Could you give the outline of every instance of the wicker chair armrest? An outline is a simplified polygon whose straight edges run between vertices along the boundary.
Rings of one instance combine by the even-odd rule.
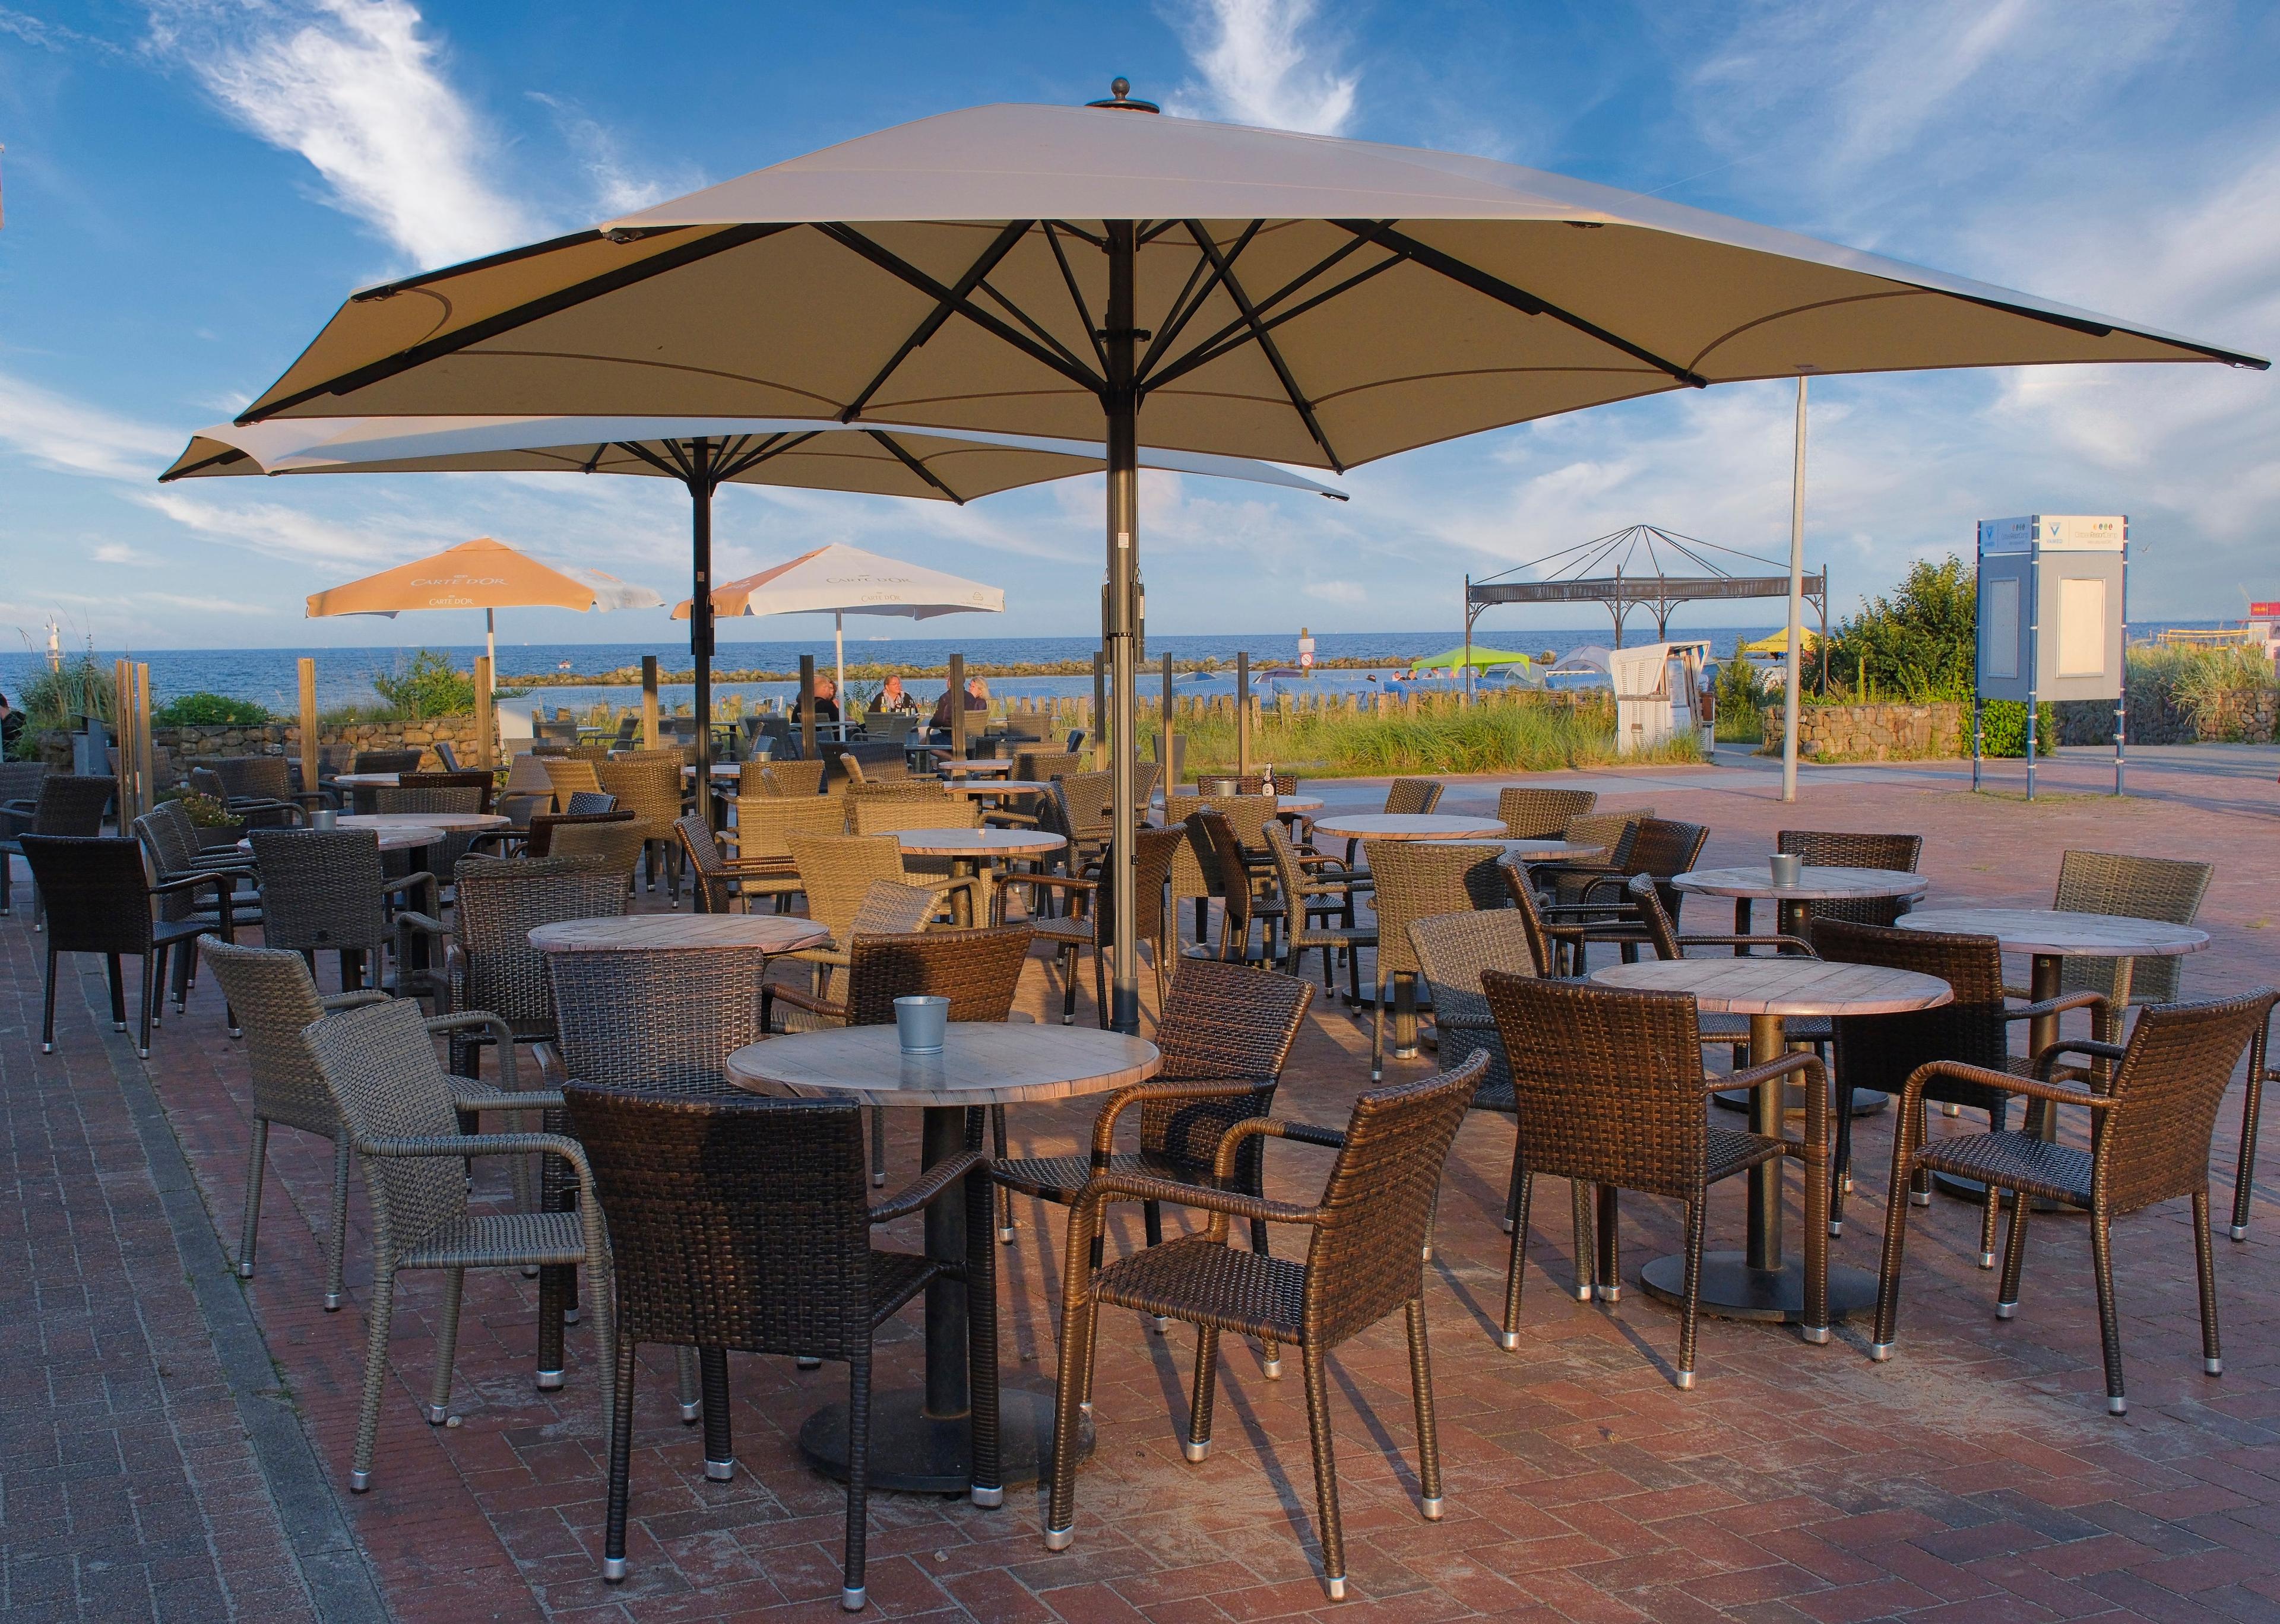
[[[1594,863],[1577,860],[1537,863],[1526,865],[1527,871],[1533,881],[1556,881],[1561,878],[1597,877],[1628,878],[1621,868],[1610,863]]]
[[[1104,1166],[1113,1151],[1114,1132],[1119,1118],[1133,1106],[1151,1101],[1225,1097],[1255,1091],[1266,1083],[1233,1079],[1159,1080],[1129,1086],[1113,1094],[1096,1114],[1091,1152],[1095,1167]]]
[[[2003,1018],[2007,1022],[2059,1015],[2075,1009],[2091,1010],[2092,1032],[2102,1043],[2111,1031],[2112,1013],[2109,1001],[2103,993],[2085,990],[2005,1009]],[[2006,997],[2026,995],[2015,995],[2006,988]]]
[[[365,989],[358,990],[320,997],[319,1005],[328,1012],[391,1001],[391,995],[376,989]]]
[[[487,1030],[497,1047],[500,1074],[504,1089],[511,1092],[516,1089],[515,1042],[512,1028],[505,1019],[490,1012],[474,1010],[435,1015],[426,1020],[425,1028],[432,1035],[480,1028]]]
[[[1598,904],[1570,903],[1538,903],[1538,912],[1547,917],[1560,914],[1582,914],[1605,920],[1611,915],[1630,914],[1636,917],[1640,912],[1638,905],[1626,901],[1618,901]]]
[[[1048,887],[1077,893],[1090,894],[1099,890],[1099,881],[1075,876],[1028,873],[1005,874],[1000,883],[1006,886]]]
[[[1909,1077],[1902,1091],[1902,1112],[1919,1107],[1924,1087],[1933,1080],[1944,1078],[1974,1084],[1983,1088],[2060,1104],[2079,1104],[2100,1110],[2114,1104],[2113,1099],[2064,1084],[1954,1061],[1933,1061],[1918,1067]]]
[[[454,1109],[460,1111],[559,1111],[566,1109],[566,1100],[558,1089],[534,1089],[526,1091],[516,1089],[482,1089],[455,1094]]]
[[[1332,870],[1341,874],[1354,874],[1359,872],[1356,866],[1346,862],[1344,858],[1300,849],[1293,852],[1299,867]]]
[[[450,937],[453,934],[451,927],[435,917],[415,910],[403,909],[395,913],[394,921],[399,931],[416,931],[432,936]]]
[[[1783,935],[1737,934],[1704,935],[1684,935],[1677,938],[1682,950],[1692,946],[1708,946],[1773,945],[1783,953],[1817,958],[1817,954],[1808,943],[1798,937]]]
[[[202,853],[193,858],[189,869],[181,872],[198,875],[227,874],[232,877],[258,881],[258,870],[250,858],[233,850]]]
[[[1806,1122],[1803,1138],[1779,1135],[1783,1155],[1812,1161],[1826,1155],[1830,1146],[1833,1120],[1826,1067],[1816,1055],[1803,1051],[1785,1054],[1770,1062],[1734,1072],[1722,1078],[1705,1078],[1705,1093],[1736,1088],[1752,1089],[1777,1082],[1793,1074],[1802,1074]]]
[[[2124,1046],[2097,1040],[2062,1040],[2047,1046],[2035,1056],[2035,1074],[2039,1079],[2047,1081],[2058,1064],[2060,1057],[2066,1054],[2084,1055],[2116,1063],[2123,1058],[2127,1051]]]
[[[35,815],[37,804],[34,798],[15,798],[0,804],[0,812],[27,816]]]
[[[508,827],[483,830],[474,835],[468,843],[469,852],[489,849],[504,849],[518,843],[527,843],[528,836],[528,829]]]
[[[1093,1227],[1098,1229],[1098,1210],[1111,1200],[1149,1201],[1182,1206],[1223,1217],[1320,1226],[1326,1215],[1317,1208],[1136,1174],[1107,1174],[1090,1178],[1080,1197],[1079,1209],[1094,1209]]]
[[[768,983],[763,989],[763,1018],[775,1004],[781,1002],[811,1013],[829,1018],[843,1020],[847,1012],[846,1004],[819,997],[788,986]]]
[[[592,1176],[582,1144],[569,1135],[548,1133],[514,1133],[355,1141],[353,1148],[359,1154],[391,1158],[456,1158],[539,1153],[555,1156],[571,1166],[579,1183],[582,1203],[589,1210],[597,1210]]]
[[[1239,1121],[1222,1132],[1214,1157],[1214,1176],[1223,1181],[1234,1174],[1236,1159],[1244,1140],[1255,1136],[1274,1136],[1333,1149],[1343,1149],[1346,1139],[1342,1131],[1284,1120],[1261,1117]]]
[[[423,884],[432,887],[437,883],[435,877],[430,871],[414,871],[401,877],[383,878],[381,888],[383,897],[407,891],[415,886]]]
[[[978,1171],[987,1172],[990,1158],[979,1152],[967,1151],[945,1158],[927,1168],[917,1179],[868,1211],[873,1224],[884,1223],[921,1210],[967,1174]]]
[[[1825,1069],[1818,1058],[1807,1051],[1790,1052],[1763,1065],[1752,1066],[1721,1076],[1706,1076],[1702,1085],[1705,1094],[1761,1086],[1796,1073],[1807,1073],[1808,1089],[1825,1076]]]

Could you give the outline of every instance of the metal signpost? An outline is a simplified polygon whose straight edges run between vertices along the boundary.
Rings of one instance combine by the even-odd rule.
[[[1989,699],[2024,704],[2027,797],[2033,800],[2038,745],[2037,708],[2042,701],[2114,700],[2114,795],[2124,793],[2126,737],[2125,633],[2128,522],[2126,516],[2032,515],[1980,522],[1977,527],[1977,649],[1972,723],[1973,786],[1980,788],[1983,754],[1982,707]]]

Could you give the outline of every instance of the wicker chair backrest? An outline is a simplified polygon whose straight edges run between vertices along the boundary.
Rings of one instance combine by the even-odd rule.
[[[457,814],[479,812],[485,791],[475,788],[381,787],[374,790],[374,810],[382,814],[435,812]]]
[[[1206,1170],[1212,1165],[1220,1137],[1236,1121],[1266,1113],[1313,994],[1310,982],[1276,972],[1211,958],[1183,962],[1173,980],[1153,1037],[1162,1059],[1159,1078],[1165,1081],[1223,1081],[1242,1091],[1214,1098],[1144,1101],[1141,1108],[1140,1143],[1143,1152],[1168,1156]],[[1254,1185],[1257,1158],[1245,1152],[1243,1167],[1247,1189]]]
[[[1421,968],[1407,928],[1412,920],[1471,909],[1502,909],[1508,901],[1507,881],[1498,864],[1504,849],[1485,844],[1364,840],[1365,858],[1375,880],[1374,899],[1378,927],[1378,974],[1415,973]]]
[[[528,932],[542,924],[622,914],[629,862],[622,867],[607,857],[558,854],[545,858],[509,860],[470,857],[455,869],[455,940],[459,951],[455,968],[454,1002],[460,1008],[489,1011],[506,1020],[520,1036],[550,1035],[556,1019],[543,954],[529,944]]]
[[[150,869],[156,878],[163,881],[188,874],[196,868],[196,843],[193,827],[177,803],[159,803],[151,812],[135,819],[132,827],[147,849]],[[153,897],[159,920],[177,922],[214,904],[212,891],[180,891]]]
[[[449,769],[442,772],[399,774],[398,785],[399,789],[474,789],[481,794],[476,811],[490,812],[497,789],[497,780],[491,773],[477,769]]]
[[[155,878],[142,842],[132,837],[23,835],[19,842],[44,904],[49,949],[56,952],[142,953],[150,943],[154,922],[149,888]]]
[[[938,795],[926,799],[865,797],[850,801],[855,834],[868,835],[921,828],[978,828],[981,823],[981,804],[971,798]]]
[[[907,777],[848,784],[845,794],[848,801],[909,799],[924,800],[949,798],[949,789],[941,780]]]
[[[1596,804],[1597,793],[1593,791],[1510,787],[1499,791],[1497,816],[1505,823],[1508,837],[1518,839],[1560,838],[1575,819],[1589,814]]]
[[[370,950],[387,941],[391,931],[383,904],[383,868],[376,833],[370,829],[269,830],[256,828],[249,832],[263,893],[264,944],[303,951]]]
[[[103,776],[50,774],[40,783],[31,832],[41,835],[91,837],[101,834],[103,812],[116,792],[116,779]]]
[[[1490,968],[1517,975],[1541,975],[1546,973],[1538,953],[1540,942],[1529,927],[1529,914],[1518,907],[1466,911],[1413,920],[1406,926],[1416,963],[1439,1000],[1452,993],[1482,997],[1481,975]]]
[[[1080,774],[1086,770],[1087,759],[1077,752],[1051,750],[1023,750],[1016,752],[1013,777],[1027,781],[1049,782],[1057,778]]]
[[[1198,896],[1225,897],[1222,876],[1226,867],[1218,856],[1217,836],[1209,827],[1196,820],[1198,812],[1212,812],[1224,821],[1236,844],[1234,850],[1265,850],[1264,827],[1275,820],[1275,798],[1263,796],[1198,796],[1178,797],[1175,804],[1167,802],[1167,815],[1176,812],[1192,832],[1187,849],[1177,856],[1173,868],[1173,892],[1175,901]]]
[[[2211,1138],[2227,1087],[2252,1037],[2264,1027],[2279,994],[2268,986],[2229,1000],[2151,1005],[2139,1012],[2123,1058],[2116,1062],[2107,1091],[2117,1103],[2093,1126],[2094,1193],[2102,1193],[2109,1212],[2126,1212],[2168,1199],[2207,1191]]]
[[[393,773],[400,774],[419,770],[424,752],[421,749],[402,748],[374,750],[358,751],[354,758],[353,769],[356,773]]]
[[[527,752],[515,755],[510,765],[504,793],[510,795],[540,795],[551,797],[554,794],[554,782],[542,758],[532,753]]]
[[[1566,838],[1572,843],[1601,847],[1606,854],[1604,860],[1620,868],[1625,862],[1639,824],[1654,815],[1652,807],[1613,813],[1592,813],[1573,819],[1567,827]]]
[[[773,759],[758,773],[759,786],[766,793],[786,797],[819,795],[821,791],[827,763],[820,758],[809,760]]]
[[[597,792],[603,789],[595,762],[573,758],[549,755],[539,758],[547,774],[558,804],[566,804],[570,796],[580,791]]]
[[[696,904],[699,912],[721,914],[731,911],[728,888],[731,877],[711,827],[702,813],[687,813],[674,822],[677,835],[689,866]]]
[[[851,1027],[892,1023],[895,998],[908,996],[938,996],[950,1000],[948,1019],[953,1021],[1004,1021],[1010,1012],[1034,932],[1021,925],[978,929],[933,930],[898,935],[852,933],[846,986],[846,1024]]]
[[[1411,1083],[1365,1093],[1356,1101],[1320,1205],[1326,1215],[1312,1237],[1307,1261],[1305,1312],[1309,1349],[1327,1349],[1367,1328],[1422,1293],[1423,1256],[1446,1157],[1488,1062],[1477,1052],[1455,1068]]]
[[[1110,802],[1113,790],[1113,774],[1075,772],[1060,775],[1047,798],[1052,832],[1061,833],[1074,846],[1085,842],[1098,843],[1108,838],[1113,827]]]
[[[812,835],[796,831],[786,837],[790,855],[806,897],[809,917],[831,931],[835,942],[844,947],[856,914],[871,883],[881,879],[902,884],[906,877],[899,844],[893,835]]]
[[[1776,851],[1799,856],[1806,866],[1857,867],[1912,873],[1917,871],[1923,839],[1919,835],[1793,830],[1782,830],[1776,834]],[[1814,922],[1829,920],[1889,927],[1908,910],[1911,903],[1904,897],[1819,901],[1808,904],[1808,918]]]
[[[304,1030],[325,1014],[307,965],[297,952],[281,949],[248,947],[209,940],[202,944],[201,958],[212,971],[223,995],[242,1026],[253,1089],[254,1116],[333,1138],[338,1132],[337,1111],[319,1072]]]
[[[930,928],[948,906],[948,896],[960,881],[920,886],[878,879],[868,886],[849,927],[851,936],[907,935]]]
[[[691,948],[659,950],[549,954],[546,969],[565,1075],[582,1081],[680,1094],[742,1094],[726,1077],[724,1063],[728,1054],[766,1035],[759,1019],[767,961],[762,954]]]
[[[2136,917],[2178,924],[2192,923],[2214,874],[2213,864],[2091,851],[2064,852],[2054,905],[2058,910]],[[2095,958],[2075,956],[2061,960],[2061,991],[2100,991],[2115,1004],[2176,1001],[2182,985],[2183,958]]]
[[[459,1135],[452,1089],[416,1000],[397,999],[335,1012],[308,1028],[308,1041],[320,1075],[352,1143],[362,1144],[394,1139],[449,1139]],[[463,1161],[449,1157],[389,1157],[364,1155],[359,1158],[376,1228],[398,1252],[435,1228],[465,1215],[466,1174]]]
[[[595,765],[601,789],[616,797],[618,810],[632,810],[648,839],[671,839],[672,825],[681,813],[682,777],[677,755],[670,759],[653,756],[644,758],[613,758]]]
[[[1174,906],[1187,897],[1219,896],[1224,906],[1223,936],[1231,941],[1245,940],[1252,912],[1253,896],[1241,846],[1231,822],[1219,807],[1205,804],[1186,812],[1182,826],[1188,834],[1175,852],[1172,874]],[[1287,889],[1295,874],[1282,874],[1278,857],[1278,876]],[[1224,883],[1229,874],[1236,877],[1234,884]]]
[[[573,791],[562,810],[565,814],[575,816],[618,812],[616,797],[605,791]]]
[[[1649,817],[1637,824],[1634,837],[1621,863],[1627,874],[1646,874],[1665,881],[1694,866],[1710,833],[1704,825]]]
[[[1524,864],[1504,858],[1500,861],[1513,912],[1520,916],[1537,974],[1547,975],[1553,974],[1556,964],[1554,943],[1548,932],[1539,899]]]
[[[228,797],[228,792],[219,774],[210,767],[192,766],[187,774],[187,783],[191,791],[219,802],[225,802]]]
[[[1423,779],[1404,778],[1394,780],[1389,787],[1383,811],[1386,813],[1403,814],[1431,813],[1441,798],[1444,787],[1440,781]]]
[[[543,858],[556,854],[555,841],[565,830],[588,825],[630,825],[635,821],[631,813],[612,810],[597,810],[534,815],[530,820],[526,856]]]
[[[1167,930],[1171,920],[1167,886],[1174,865],[1190,836],[1182,825],[1167,827],[1142,827],[1136,834],[1136,939],[1162,952],[1167,946]],[[1104,884],[1094,895],[1094,939],[1096,943],[1113,941],[1116,928],[1113,886]],[[1104,849],[1103,874],[1113,874],[1113,842]]]
[[[1940,978],[1950,986],[1954,1001],[1934,1009],[1890,1015],[1836,1017],[1833,1024],[1837,1074],[1852,1087],[1897,1094],[1917,1066],[1936,1060],[1949,1060],[1999,1071],[2007,1065],[2007,1038],[2000,943],[1992,936],[1908,930],[1832,920],[1817,920],[1811,933],[1814,951],[1824,959],[1911,971]],[[1927,1088],[1927,1097],[1981,1109],[1992,1109],[2008,1098],[2007,1093],[1942,1077]]]
[[[600,858],[620,878],[629,877],[650,836],[645,827],[620,813],[611,813],[570,822],[557,827],[548,847],[550,857]]]
[[[1581,982],[1512,975],[1489,969],[1482,982],[1508,1057],[1514,1084],[1519,1143],[1515,1155],[1529,1170],[1691,1200],[1704,1174],[1707,1128],[1702,1098],[1703,1074],[1695,1001],[1691,994],[1599,988]]]
[[[42,783],[49,772],[44,763],[35,761],[0,761],[0,806],[18,800],[36,802]]]
[[[753,793],[748,789],[738,797],[736,806],[737,851],[741,860],[776,859],[789,862],[793,855],[789,841],[794,835],[836,835],[846,833],[847,803],[808,794],[786,797]]]
[[[1241,774],[1198,774],[1193,780],[1193,794],[1234,796],[1237,795],[1256,796],[1264,792],[1266,779],[1263,774],[1252,773]]]
[[[1134,791],[1136,806],[1145,807],[1154,795],[1161,769],[1158,763],[1151,761],[1139,761],[1134,765]]]
[[[874,1301],[862,1108],[852,1104],[717,1097],[689,1098],[574,1081],[564,1088],[571,1129],[585,1147],[607,1227],[612,1258],[618,1333],[631,1341],[843,1358],[868,1346]]]
[[[286,799],[292,791],[290,767],[286,757],[281,756],[245,756],[218,758],[213,766],[231,797]]]
[[[572,743],[569,748],[569,758],[597,764],[609,759],[612,753],[611,746],[606,743]]]

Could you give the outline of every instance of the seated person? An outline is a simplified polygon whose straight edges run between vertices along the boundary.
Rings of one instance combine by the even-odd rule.
[[[990,701],[987,683],[983,679],[977,677],[967,680],[962,708],[968,712],[987,712]],[[928,726],[933,730],[948,731],[952,726],[952,692],[947,689],[930,716]]]
[[[878,694],[872,700],[869,710],[874,712],[915,712],[919,706],[915,698],[905,692],[899,675],[890,675],[885,681]]]
[[[836,684],[830,677],[817,677],[813,689],[813,706],[816,720],[820,723],[838,723],[842,719],[836,698]]]

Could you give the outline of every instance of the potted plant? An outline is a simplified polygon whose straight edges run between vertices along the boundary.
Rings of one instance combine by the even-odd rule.
[[[191,819],[201,850],[234,847],[244,835],[247,825],[216,797],[186,789],[167,793],[160,798],[176,800]]]

